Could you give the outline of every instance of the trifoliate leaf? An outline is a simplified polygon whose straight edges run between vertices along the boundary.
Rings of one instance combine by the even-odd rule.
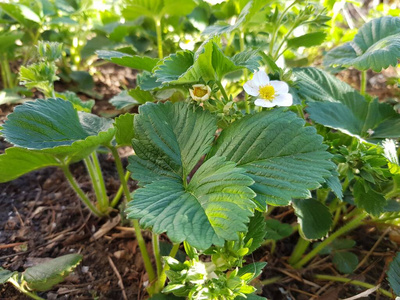
[[[292,198],[310,198],[310,189],[318,188],[331,174],[331,170],[337,167],[330,160],[331,155],[326,150],[326,146],[322,144],[322,137],[318,135],[313,127],[304,127],[304,121],[291,112],[285,112],[279,108],[272,111],[257,113],[235,122],[221,133],[209,156],[216,155],[225,157],[229,160],[237,162],[238,167],[244,168],[249,176],[254,179],[255,184],[250,187],[257,193],[256,201],[260,209],[265,210],[266,204],[279,205],[288,205]]]
[[[333,49],[326,54],[324,58],[324,65],[328,67],[354,67],[360,70],[366,70],[371,69],[378,72],[391,66],[397,66],[400,55],[400,17],[385,16],[371,21],[365,24],[360,28],[353,41]]]
[[[397,253],[396,257],[394,259],[390,264],[389,269],[387,272],[388,280],[390,284],[390,286],[393,290],[395,294],[395,295],[400,296],[400,253]]]
[[[379,103],[377,99],[368,102],[363,96],[349,86],[333,76],[321,70],[314,68],[303,68],[293,71],[296,77],[299,94],[307,100],[308,108],[306,109],[309,114],[311,119],[318,123],[341,131],[349,135],[370,141],[378,141],[385,138],[396,138],[400,137],[400,116],[390,105],[383,103]]]
[[[318,239],[324,237],[329,231],[332,224],[332,216],[330,212],[328,207],[316,200],[312,199],[293,199],[293,206],[300,225],[300,233],[302,237],[309,240]]]
[[[82,260],[82,256],[77,254],[68,254],[70,255],[65,255],[27,269],[25,271],[22,275],[22,279],[30,290],[42,291],[46,291],[50,289],[55,285],[63,281],[65,277],[67,277],[80,262]]]
[[[333,263],[338,270],[340,272],[344,274],[349,274],[353,273],[359,263],[357,255],[351,252],[336,252],[333,257]]]
[[[114,63],[123,66],[138,70],[145,70],[151,72],[156,65],[158,63],[159,59],[146,56],[131,55],[116,51],[112,51],[100,50],[95,52],[100,58]]]
[[[225,240],[238,240],[237,232],[246,232],[248,223],[255,205],[251,199],[255,196],[251,189],[246,186],[252,185],[252,180],[244,174],[244,170],[235,167],[234,162],[227,162],[223,157],[213,157],[205,162],[196,172],[188,185],[183,184],[181,179],[166,179],[157,181],[137,190],[133,195],[134,200],[128,203],[128,217],[134,219],[140,219],[140,224],[145,228],[152,228],[153,232],[159,234],[166,232],[169,238],[175,243],[186,241],[191,245],[199,249],[208,249],[212,244],[223,247]]]

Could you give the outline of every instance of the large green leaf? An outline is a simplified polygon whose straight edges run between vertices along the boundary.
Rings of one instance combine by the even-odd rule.
[[[22,279],[26,284],[30,290],[42,291],[46,291],[50,289],[55,285],[63,281],[72,271],[80,262],[82,260],[82,256],[77,254],[69,254],[51,260],[33,267],[26,269],[22,275]]]
[[[203,155],[207,153],[211,146],[217,128],[216,123],[216,118],[206,111],[204,111],[200,108],[195,109],[194,107],[182,102],[174,104],[170,102],[156,104],[150,103],[144,105],[139,108],[139,113],[135,118],[134,122],[135,132],[135,137],[132,142],[136,155],[129,158],[130,165],[127,167],[132,173],[132,177],[137,180],[141,186],[156,181],[168,178],[179,180],[185,179],[193,169]]]
[[[309,189],[318,188],[331,174],[330,170],[336,167],[330,160],[331,155],[326,150],[326,146],[322,144],[322,137],[318,135],[313,127],[304,127],[304,121],[291,112],[285,112],[281,109],[276,109],[272,111],[258,113],[244,118],[235,122],[222,132],[211,152],[210,155],[224,156],[229,160],[237,162],[238,167],[244,168],[249,176],[253,178],[256,183],[250,187],[257,193],[256,201],[260,209],[265,210],[266,204],[279,205],[288,205],[293,198],[306,198],[310,197]]]
[[[44,167],[53,166],[59,166],[60,162],[52,155],[44,153],[40,151],[34,150],[30,150],[22,148],[15,147],[11,147],[6,149],[5,153],[0,155],[0,164],[3,168],[0,168],[0,183],[10,181],[19,177],[27,173]]]
[[[302,237],[310,240],[317,239],[324,237],[328,232],[332,224],[332,216],[330,212],[328,207],[314,199],[293,199],[293,206],[300,225],[300,233]]]
[[[121,115],[116,118],[115,119],[114,127],[116,128],[115,137],[116,143],[117,141],[118,146],[130,146],[132,142],[132,140],[134,136],[134,131],[133,127],[134,115],[132,114],[127,113],[122,115]]]
[[[336,48],[328,52],[325,56],[324,61],[324,65],[330,67],[354,67],[360,70],[366,70],[371,69],[378,72],[391,66],[397,66],[400,55],[400,17],[385,16],[371,21],[363,25],[352,41]]]
[[[377,99],[368,102],[363,96],[349,86],[333,76],[321,70],[314,68],[303,68],[295,70],[294,74],[297,78],[296,82],[301,96],[306,99],[308,106],[307,111],[312,119],[316,122],[328,127],[334,128],[352,136],[371,141],[376,141],[388,138],[396,138],[400,137],[400,117],[389,104],[379,103]]]
[[[116,64],[138,70],[145,70],[151,72],[156,65],[159,61],[159,59],[146,56],[131,55],[116,51],[112,51],[100,50],[95,52],[99,58],[112,62]]]
[[[400,252],[399,252],[394,259],[390,264],[389,270],[387,271],[388,279],[390,286],[393,290],[395,294],[395,295],[400,296]]]
[[[365,184],[365,182],[360,179],[355,184],[353,190],[355,201],[358,207],[363,208],[367,212],[375,216],[379,216],[383,212],[386,205],[387,205],[387,201],[383,195],[377,192],[371,188],[369,184]]]
[[[237,232],[246,232],[249,219],[253,212],[255,205],[251,199],[255,196],[252,190],[246,186],[253,184],[252,179],[245,175],[243,170],[235,167],[235,163],[226,161],[221,157],[213,157],[205,162],[196,172],[189,183],[185,186],[180,179],[166,179],[157,181],[137,190],[133,195],[133,200],[128,205],[128,217],[134,219],[140,219],[140,224],[145,228],[152,228],[152,231],[158,234],[165,232],[174,243],[186,241],[191,245],[199,249],[208,249],[212,244],[223,246],[225,240],[238,240]]]
[[[47,166],[56,166],[81,160],[101,145],[107,145],[113,137],[115,130],[112,126],[112,121],[90,114],[76,111],[70,102],[59,99],[50,99],[27,102],[16,107],[13,113],[9,115],[1,131],[6,140],[16,145],[17,147],[7,149],[5,153],[0,156],[0,162],[4,162],[0,172],[0,182],[12,180],[28,172]]]
[[[251,239],[252,241],[251,245],[247,248],[249,248],[249,252],[246,254],[249,254],[253,252],[261,246],[264,240],[264,238],[266,230],[266,222],[263,213],[259,212],[260,211],[255,211],[253,218],[252,216],[248,225],[248,231],[245,237],[244,242],[246,243]]]
[[[327,35],[325,32],[324,32],[318,31],[320,32],[315,32],[309,33],[296,37],[287,40],[288,47],[292,48],[307,47],[318,46],[322,44],[325,39]]]
[[[0,8],[19,23],[23,25],[28,28],[36,27],[38,23],[41,23],[41,18],[31,9],[29,7],[22,4],[16,3],[0,3]]]

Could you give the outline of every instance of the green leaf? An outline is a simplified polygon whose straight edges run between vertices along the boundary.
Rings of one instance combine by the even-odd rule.
[[[391,66],[397,66],[400,55],[400,17],[385,16],[371,21],[365,24],[360,28],[353,41],[338,47],[328,52],[325,56],[324,61],[324,65],[328,67],[354,67],[360,70],[366,70],[371,69],[378,72]]]
[[[249,283],[254,279],[261,275],[262,272],[264,268],[267,264],[266,262],[257,262],[246,265],[238,270],[237,276],[240,277],[248,273],[254,274],[253,275],[249,280],[248,278],[247,283]]]
[[[84,101],[79,98],[76,94],[76,93],[69,91],[67,91],[63,93],[56,93],[57,97],[70,102],[73,104],[74,109],[85,112],[90,113],[95,104],[95,101],[93,100]]]
[[[397,154],[396,144],[395,140],[389,139],[387,139],[382,142],[382,145],[384,149],[384,155],[387,160],[388,160],[388,164],[389,170],[391,174],[400,174],[400,167],[399,160]]]
[[[132,219],[140,219],[140,224],[145,228],[151,228],[154,233],[160,234],[166,232],[169,238],[175,243],[186,241],[191,245],[199,249],[207,249],[212,245],[223,246],[225,240],[238,240],[237,232],[246,232],[249,219],[255,206],[252,200],[254,194],[248,186],[253,182],[249,177],[243,174],[244,170],[235,167],[234,162],[228,162],[222,157],[213,157],[205,162],[196,172],[189,184],[185,187],[181,180],[173,179],[166,179],[157,181],[137,190],[133,195],[134,200],[128,203],[127,216]]]
[[[239,296],[234,299],[236,300],[266,300],[267,298],[262,297],[255,294],[247,294],[246,297]]]
[[[146,71],[145,71],[141,74],[137,74],[137,84],[140,89],[144,91],[149,91],[157,89],[162,87],[162,83],[158,82],[157,81],[157,77],[153,76],[154,75]]]
[[[127,167],[131,172],[134,179],[139,181],[139,185],[142,186],[149,183],[168,178],[179,180],[184,180],[190,173],[203,155],[207,153],[211,146],[217,128],[216,123],[216,118],[206,111],[194,107],[182,102],[174,104],[170,102],[155,104],[151,102],[139,107],[139,113],[135,118],[134,125],[135,129],[135,137],[132,143],[135,151],[136,155],[129,158],[130,165]]]
[[[248,225],[248,231],[245,237],[244,241],[245,245],[252,238],[252,242],[250,246],[249,245],[249,250],[248,254],[252,253],[253,252],[260,247],[264,239],[265,234],[266,230],[266,226],[265,219],[263,213],[259,212],[260,211],[255,211],[253,218],[252,216]]]
[[[293,199],[293,206],[300,225],[300,233],[302,237],[309,240],[318,239],[324,237],[329,231],[332,224],[332,216],[329,210],[329,208],[320,202],[313,199]]]
[[[400,296],[400,253],[397,253],[396,257],[394,259],[390,264],[389,269],[387,272],[388,280],[390,284],[390,286],[393,290],[395,294],[395,295]]]
[[[240,66],[245,67],[252,72],[253,72],[257,71],[261,64],[262,57],[259,55],[259,51],[257,50],[245,50],[247,51],[240,52],[234,55],[232,58],[233,63],[237,66]]]
[[[334,174],[334,175],[326,179],[326,183],[329,188],[333,191],[337,198],[338,197],[341,201],[343,198],[343,196],[342,185],[339,178],[337,174]]]
[[[46,291],[50,289],[55,285],[63,281],[73,270],[80,262],[82,260],[82,256],[77,254],[69,254],[53,259],[52,260],[27,269],[25,271],[22,275],[22,281],[24,281],[30,290],[42,291]]]
[[[308,33],[294,38],[288,39],[287,44],[288,47],[292,48],[307,47],[318,46],[322,44],[325,39],[327,35],[325,32],[311,32],[313,33]]]
[[[310,118],[316,122],[325,126],[339,130],[349,135],[365,140],[373,142],[386,138],[396,138],[400,137],[400,117],[389,104],[379,103],[378,99],[368,101],[360,94],[349,86],[333,76],[321,70],[314,68],[303,68],[295,70],[294,74],[297,78],[297,85],[299,89],[299,93],[307,100],[308,104],[307,112],[310,114]]]
[[[257,193],[256,202],[261,210],[266,210],[266,204],[279,205],[288,205],[292,198],[305,198],[310,197],[309,189],[318,188],[331,174],[330,170],[337,168],[330,160],[331,155],[325,150],[326,146],[322,144],[322,137],[318,135],[313,127],[304,127],[304,121],[291,112],[285,112],[281,109],[274,109],[273,111],[263,112],[245,117],[223,130],[209,156],[213,155],[224,156],[229,160],[237,162],[238,167],[244,168],[248,174],[256,183],[250,187]]]
[[[17,272],[13,272],[5,269],[1,267],[0,268],[0,284],[5,284],[8,280],[10,278],[15,274],[19,273]]]
[[[333,263],[338,270],[340,272],[344,274],[350,274],[354,272],[358,264],[359,263],[358,258],[354,253],[348,252],[336,252],[333,257]]]
[[[15,47],[16,45],[15,43],[17,40],[22,38],[23,34],[22,32],[1,32],[0,35],[0,53],[6,53],[11,50],[11,48]]]
[[[129,67],[133,69],[141,70],[145,70],[151,72],[156,65],[159,61],[159,59],[146,56],[140,56],[134,55],[134,56],[124,53],[116,51],[99,50],[95,52],[100,58],[114,63],[122,66]]]
[[[272,240],[277,241],[285,238],[289,236],[293,233],[293,229],[291,225],[290,224],[282,223],[280,221],[273,219],[269,219],[265,221],[266,226],[265,237],[266,240]]]
[[[76,111],[70,102],[59,99],[47,99],[27,102],[15,108],[14,112],[10,114],[1,131],[6,140],[21,148],[8,148],[5,154],[0,155],[0,161],[4,161],[6,167],[0,170],[0,181],[8,181],[36,169],[47,166],[58,166],[64,163],[70,163],[78,161],[85,157],[101,145],[107,145],[113,137],[115,130],[112,126],[112,121],[90,114]]]
[[[40,151],[30,150],[16,147],[12,147],[6,149],[4,154],[0,154],[0,165],[5,166],[0,169],[0,183],[10,181],[19,177],[29,172],[42,168],[52,166],[59,166],[60,162],[53,155],[44,153]]]
[[[356,244],[357,243],[353,240],[347,239],[335,239],[334,241],[325,247],[320,251],[319,252],[320,255],[327,255],[332,253],[333,251],[338,250],[343,250],[353,248]],[[316,242],[318,243],[313,243],[313,248],[315,248],[322,242]]]
[[[379,216],[383,212],[387,202],[384,196],[374,190],[367,184],[361,179],[355,183],[353,190],[355,201],[357,206],[363,209],[368,213],[375,216]]]
[[[140,104],[138,101],[128,94],[128,91],[124,90],[120,92],[120,93],[109,100],[110,104],[112,104],[115,108],[120,110],[123,109],[128,109],[132,107],[136,106]]]
[[[24,25],[27,28],[36,27],[37,23],[41,23],[41,20],[39,16],[32,10],[27,6],[21,4],[13,3],[0,3],[0,8],[19,23]]]
[[[120,146],[131,146],[132,142],[132,140],[134,137],[134,130],[133,126],[134,116],[135,115],[127,113],[122,115],[121,115],[116,118],[115,119],[114,127],[116,128],[115,137],[116,142]]]

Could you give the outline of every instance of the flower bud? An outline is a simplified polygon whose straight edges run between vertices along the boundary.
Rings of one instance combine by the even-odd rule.
[[[200,101],[205,101],[209,99],[211,92],[211,90],[209,86],[202,84],[197,84],[192,86],[193,89],[189,89],[190,96],[191,96],[193,100]]]

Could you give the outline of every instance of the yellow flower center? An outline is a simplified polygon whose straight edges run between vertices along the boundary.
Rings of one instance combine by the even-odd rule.
[[[208,92],[207,88],[203,87],[194,87],[193,92],[193,93],[196,97],[200,97],[200,98],[206,95]]]
[[[272,102],[275,97],[276,93],[274,87],[271,85],[266,85],[259,88],[259,95],[264,99]]]

